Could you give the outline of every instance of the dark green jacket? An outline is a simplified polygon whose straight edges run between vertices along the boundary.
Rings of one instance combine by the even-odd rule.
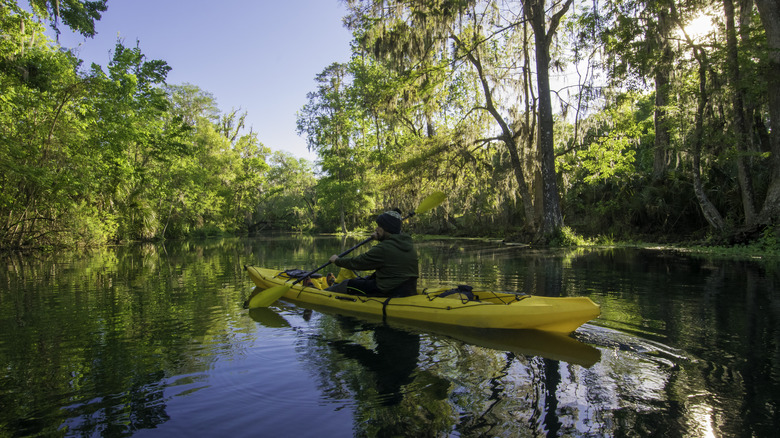
[[[338,258],[334,263],[338,266],[353,270],[375,270],[377,286],[382,292],[389,292],[411,278],[419,278],[417,253],[410,236],[403,234],[391,234],[366,252],[355,257]]]

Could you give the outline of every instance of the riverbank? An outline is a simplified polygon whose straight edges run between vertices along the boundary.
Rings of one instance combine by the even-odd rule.
[[[434,240],[472,240],[488,242],[500,242],[505,245],[512,246],[524,246],[540,248],[572,248],[576,247],[591,248],[623,248],[652,249],[674,251],[695,256],[706,256],[720,259],[767,260],[780,260],[780,232],[775,228],[766,228],[762,234],[756,238],[743,240],[737,243],[729,243],[722,239],[709,238],[699,239],[690,239],[679,236],[654,236],[650,238],[646,236],[637,236],[633,238],[616,239],[611,236],[582,236],[575,233],[568,227],[564,227],[559,237],[548,244],[542,245],[533,244],[530,238],[526,241],[518,240],[519,236],[515,236],[505,239],[501,239],[494,237],[469,237],[427,234],[415,234],[415,239],[423,241]]]

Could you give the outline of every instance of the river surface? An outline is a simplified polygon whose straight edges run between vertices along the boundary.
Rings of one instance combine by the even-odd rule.
[[[689,256],[671,250],[625,249],[536,250],[481,241],[455,240],[418,242],[422,286],[465,285],[551,296],[586,296],[601,305],[602,315],[566,337],[530,332],[431,331],[423,327],[371,321],[315,311],[280,301],[268,308],[249,311],[241,307],[254,286],[242,268],[246,264],[272,268],[314,268],[362,238],[278,236],[113,247],[92,252],[2,256],[0,268],[0,436],[226,436],[235,437],[464,436],[601,436],[770,437],[780,430],[780,266],[777,261],[728,261]]]

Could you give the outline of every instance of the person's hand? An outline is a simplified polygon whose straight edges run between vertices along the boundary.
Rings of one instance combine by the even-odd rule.
[[[334,262],[339,259],[339,256],[334,254],[334,255],[331,256],[329,260],[331,264],[332,263],[336,263]]]
[[[378,232],[376,231],[375,231],[369,236],[374,240],[378,240],[379,238]]]

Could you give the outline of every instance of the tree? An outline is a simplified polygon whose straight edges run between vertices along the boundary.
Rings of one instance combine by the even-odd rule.
[[[694,190],[704,217],[718,234],[733,228],[732,224],[742,221],[748,230],[758,223],[757,205],[760,194],[767,189],[764,206],[773,205],[770,175],[763,163],[767,161],[769,147],[761,151],[762,138],[770,138],[769,131],[762,131],[768,118],[763,118],[762,108],[767,108],[765,87],[769,88],[772,75],[760,75],[767,67],[762,35],[757,30],[753,5],[749,2],[739,2],[739,11],[731,0],[682,2],[672,1],[650,2],[608,1],[602,9],[595,5],[591,12],[598,30],[584,34],[598,36],[592,44],[601,44],[608,53],[607,74],[613,80],[635,79],[639,88],[644,80],[653,78],[655,85],[656,109],[655,152],[653,180],[657,181],[668,169],[668,163],[675,163],[672,172],[684,167],[693,181]],[[709,11],[710,7],[722,11],[716,27],[696,41],[684,32],[692,18]],[[668,62],[670,50],[678,60],[673,66]],[[689,92],[698,97],[694,103],[688,100]],[[741,213],[732,208],[737,200],[741,206]],[[699,82],[697,86],[689,87],[689,81]],[[654,190],[649,185],[641,190]]]
[[[760,18],[763,25],[767,40],[766,51],[766,64],[763,70],[767,82],[769,123],[771,127],[769,136],[771,155],[771,178],[768,191],[757,221],[762,224],[776,223],[780,217],[780,77],[777,73],[780,69],[780,5],[777,1],[769,0],[756,0],[756,4],[760,13]]]
[[[73,30],[87,37],[92,37],[96,34],[95,27],[95,22],[101,20],[101,13],[107,11],[107,0],[29,0],[29,3],[34,13],[41,16],[45,19],[50,20],[52,29],[59,35],[60,32],[58,23],[61,18],[63,23]]]
[[[89,79],[94,85],[93,95],[94,101],[91,117],[95,120],[95,126],[90,135],[89,145],[96,151],[101,151],[107,167],[103,173],[101,186],[108,190],[104,195],[114,213],[120,217],[119,238],[124,239],[151,239],[157,237],[163,225],[155,205],[158,195],[150,192],[160,189],[154,183],[154,170],[159,166],[165,166],[170,157],[185,153],[186,147],[179,137],[183,130],[176,126],[166,127],[166,117],[169,106],[164,86],[166,76],[170,68],[163,60],[148,60],[138,47],[128,48],[118,41],[106,73],[100,66],[93,64]]]
[[[732,0],[724,0],[722,4],[723,10],[723,31],[726,41],[725,46],[713,44],[714,50],[723,61],[720,67],[729,87],[725,88],[729,101],[727,120],[732,122],[721,124],[732,128],[724,135],[733,145],[733,158],[737,173],[736,177],[742,209],[742,218],[745,230],[754,230],[758,225],[766,226],[775,202],[772,185],[773,181],[774,163],[771,152],[769,160],[761,157],[757,148],[753,144],[755,138],[770,137],[770,144],[767,150],[771,151],[771,133],[762,134],[758,128],[766,124],[760,118],[752,116],[754,109],[765,103],[771,113],[771,91],[767,100],[762,102],[765,91],[772,89],[773,74],[761,76],[761,64],[771,65],[771,56],[762,50],[761,38],[751,34],[750,30],[753,26],[754,15],[752,3],[741,3],[742,11],[738,15]],[[717,67],[713,68],[707,58],[702,46],[695,44],[686,33],[686,39],[700,65],[700,81],[704,83],[707,72],[701,70],[713,70],[712,75],[717,75]],[[768,186],[760,221],[756,206],[756,181],[761,186]],[[712,219],[714,215],[714,206],[702,205],[703,211],[713,227],[720,230],[726,227],[721,221]],[[770,171],[766,172],[760,162],[768,161]],[[678,15],[675,20],[684,32],[684,25]],[[741,17],[737,28],[736,15]],[[743,76],[754,78],[747,82]],[[759,63],[754,63],[752,59],[758,59]],[[758,126],[753,122],[760,119]],[[706,136],[704,132],[699,132],[701,136]],[[702,140],[696,139],[697,144]]]
[[[499,45],[497,36],[513,32],[524,36],[524,20],[503,20],[492,2],[479,3],[472,1],[439,1],[426,3],[398,0],[393,2],[373,1],[353,1],[348,3],[352,14],[347,21],[353,29],[360,29],[359,42],[364,49],[400,72],[421,72],[435,59],[448,59],[447,48],[443,43],[449,39],[453,40],[457,49],[453,55],[454,60],[466,59],[474,70],[481,86],[482,102],[465,111],[483,110],[490,113],[499,127],[499,139],[507,145],[525,206],[527,225],[534,227],[533,204],[525,169],[533,167],[518,152],[517,140],[521,129],[513,129],[519,124],[529,137],[533,129],[522,117],[510,122],[494,98],[496,88],[503,86],[499,67],[488,72],[481,52],[490,53],[491,59],[501,59],[513,69],[523,64],[523,60],[509,58],[490,48]],[[555,167],[552,107],[549,82],[549,49],[561,18],[570,6],[572,2],[563,3],[551,17],[548,29],[544,3],[525,2],[522,6],[526,17],[533,27],[536,40],[537,84],[539,90],[537,120],[537,146],[540,158],[532,157],[533,162],[538,161],[542,176],[541,193],[542,214],[539,229],[540,235],[550,235],[563,224]],[[484,34],[483,23],[495,31]],[[511,75],[504,73],[505,78]]]
[[[544,236],[549,236],[559,231],[563,224],[563,217],[561,209],[555,167],[555,158],[553,128],[552,99],[550,88],[549,72],[550,58],[550,45],[554,37],[561,19],[565,15],[573,1],[567,0],[559,7],[553,7],[555,11],[549,20],[549,28],[547,24],[547,11],[545,0],[523,0],[524,11],[534,31],[537,74],[538,99],[538,145],[541,155],[541,168],[543,184],[543,219],[540,230]]]
[[[741,191],[742,203],[745,223],[749,228],[756,225],[756,210],[752,177],[752,173],[746,161],[748,149],[747,143],[751,140],[751,134],[744,107],[745,93],[741,80],[737,38],[737,31],[735,27],[735,16],[733,0],[723,0],[723,6],[725,17],[727,56],[727,70],[730,84],[734,118],[735,148],[737,152],[736,163],[738,171],[738,180]]]
[[[356,131],[354,107],[349,99],[350,75],[347,64],[333,63],[316,76],[318,91],[307,94],[309,101],[298,115],[297,128],[299,134],[305,135],[309,149],[317,152],[320,158],[319,163],[324,174],[320,181],[321,190],[320,203],[325,213],[333,212],[340,229],[345,234],[348,230],[348,218],[351,226],[355,226],[366,211],[371,211],[371,181],[366,180],[370,165],[367,147],[354,141],[353,135]]]
[[[270,169],[267,174],[267,182],[264,186],[255,223],[251,230],[256,231],[266,227],[305,231],[312,230],[317,222],[317,206],[316,187],[317,183],[311,163],[304,159],[297,159],[288,153],[277,151],[271,155],[269,162]]]
[[[655,107],[654,114],[655,130],[654,149],[653,172],[652,176],[655,181],[663,180],[667,169],[667,163],[671,147],[671,123],[669,119],[668,108],[671,102],[671,95],[672,87],[671,80],[673,53],[671,46],[671,31],[674,27],[670,9],[666,2],[656,2],[657,32],[647,32],[654,36],[652,40],[653,53],[657,54],[657,61],[654,65],[653,72],[655,91]]]
[[[233,110],[224,114],[218,109],[213,95],[191,84],[180,86],[168,86],[169,99],[172,104],[172,120],[185,120],[190,128],[187,139],[191,150],[190,154],[177,157],[170,172],[165,168],[159,176],[159,180],[166,180],[166,174],[171,176],[165,198],[170,200],[169,217],[174,217],[172,235],[184,235],[194,232],[205,234],[219,232],[233,233],[250,231],[254,227],[256,207],[262,202],[262,190],[268,169],[266,161],[271,151],[261,143],[253,130],[245,131],[246,113]]]
[[[88,132],[88,122],[81,115],[89,109],[88,95],[92,84],[76,74],[77,60],[70,55],[51,48],[42,36],[43,29],[33,21],[29,14],[13,6],[0,9],[0,24],[3,35],[0,44],[0,124],[2,131],[0,138],[0,218],[0,246],[15,248],[49,245],[59,240],[66,241],[94,219],[94,213],[87,208],[78,213],[79,193],[93,188],[94,169],[100,162],[93,152],[80,146]]]
[[[702,145],[705,141],[704,124],[705,114],[710,98],[708,87],[707,75],[711,69],[709,60],[706,52],[700,45],[695,44],[686,34],[686,38],[692,49],[693,55],[698,64],[698,83],[697,108],[695,116],[695,127],[692,134],[693,152],[693,159],[692,168],[694,191],[703,215],[712,228],[719,232],[724,232],[726,224],[721,214],[706,194],[702,180],[702,167],[701,163]]]
[[[246,231],[253,222],[253,214],[261,199],[267,165],[264,158],[271,152],[259,142],[257,134],[243,125],[247,115],[237,110],[221,114],[212,96],[191,85],[168,86],[165,79],[170,69],[164,61],[147,59],[139,47],[127,47],[119,41],[107,67],[93,64],[88,72],[79,71],[81,61],[43,37],[44,27],[15,3],[0,9],[0,93],[0,185],[0,248],[90,245],[135,239],[147,240],[201,234]],[[63,6],[60,2],[36,2],[35,8]],[[99,9],[97,1],[84,7],[83,13]],[[64,7],[79,7],[80,2],[70,1]]]
[[[458,49],[454,56],[466,58],[473,67],[480,85],[484,102],[475,102],[475,109],[483,109],[489,113],[500,129],[500,133],[495,139],[504,143],[509,156],[524,206],[526,226],[532,230],[536,224],[534,203],[531,189],[532,185],[528,174],[534,175],[535,161],[531,152],[533,140],[533,134],[537,125],[534,117],[535,109],[529,105],[529,81],[507,81],[513,69],[510,64],[516,64],[517,60],[498,55],[503,50],[509,50],[517,42],[511,42],[511,37],[507,37],[506,44],[488,44],[489,36],[483,36],[481,27],[475,24],[465,29],[463,39],[453,31],[450,36]],[[517,114],[515,120],[510,120],[500,110],[499,104],[494,96],[494,91],[497,92],[507,86],[511,87],[516,86],[524,97],[525,107],[511,112]],[[525,32],[518,32],[514,35],[522,35],[520,45],[523,50],[515,55],[523,59],[524,69],[528,72],[527,63],[530,58],[528,54],[528,40],[525,36]],[[505,61],[509,61],[510,65],[493,65],[487,68],[483,62],[485,58]],[[524,143],[529,145],[524,152]],[[471,14],[476,19],[476,11]],[[540,199],[539,205],[544,205]]]

